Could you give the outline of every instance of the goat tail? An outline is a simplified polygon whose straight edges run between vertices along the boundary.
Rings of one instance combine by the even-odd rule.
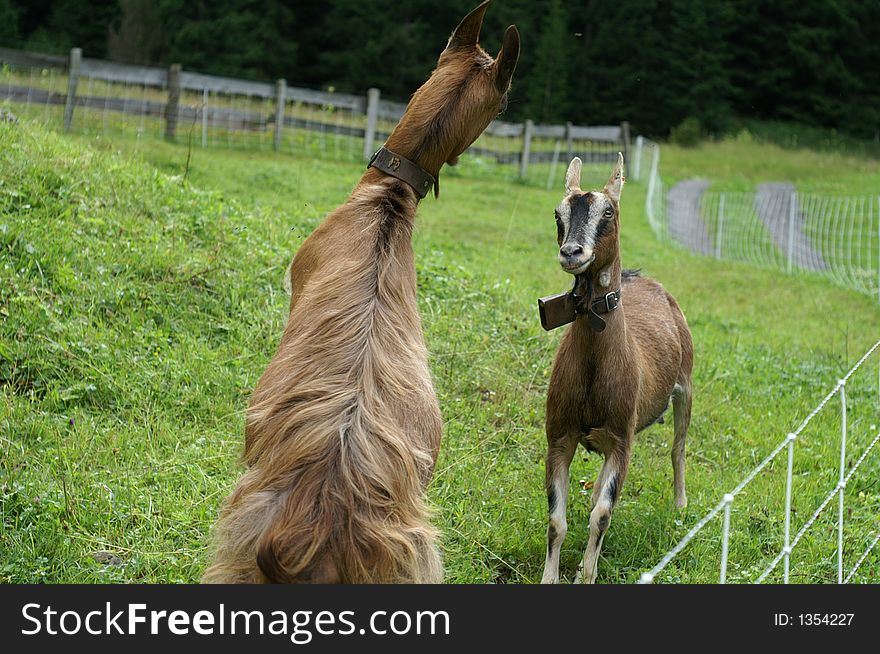
[[[268,583],[338,583],[342,581],[339,571],[331,557],[320,552],[321,546],[327,544],[329,534],[322,528],[310,530],[310,540],[291,538],[295,530],[288,529],[284,521],[277,521],[262,536],[256,548],[256,564]]]
[[[259,568],[270,583],[291,583],[293,580],[284,568],[279,560],[277,551],[276,538],[275,534],[269,533],[262,538],[257,548],[256,561]]]
[[[300,465],[275,467],[263,460],[246,472],[224,506],[214,534],[214,560],[202,580],[212,583],[441,583],[442,565],[437,543],[437,531],[430,523],[431,513],[424,498],[424,486],[430,459],[427,453],[414,452],[411,444],[392,427],[378,427],[379,421],[364,420],[362,413],[356,409],[333,439],[322,439],[310,461],[298,460]],[[312,430],[298,432],[302,438]],[[279,460],[288,458],[278,452]]]
[[[304,498],[300,506],[292,504],[291,488],[285,489],[280,483],[268,483],[260,471],[252,469],[243,476],[235,490],[224,503],[213,536],[213,560],[202,577],[203,583],[293,583],[300,582],[331,583],[339,581],[337,572],[331,561],[322,556],[321,546],[329,541],[328,522],[305,515],[310,501]]]
[[[401,525],[392,516],[365,510],[346,510],[333,517],[333,512],[304,524],[283,508],[276,519],[263,534],[256,546],[255,562],[264,581],[271,583],[439,583],[442,579],[442,568],[435,542],[435,532],[427,521]],[[289,494],[288,503],[299,504],[296,494]]]

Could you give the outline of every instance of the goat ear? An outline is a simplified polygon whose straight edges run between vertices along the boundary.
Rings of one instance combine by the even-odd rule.
[[[511,25],[507,29],[505,33],[502,47],[497,56],[495,62],[495,84],[499,93],[506,93],[509,87],[510,82],[518,61],[520,49],[520,40],[518,31],[515,25]]]
[[[582,162],[579,157],[574,157],[570,163],[565,178],[565,190],[569,193],[580,189],[580,185]]]
[[[619,202],[622,189],[625,182],[624,171],[624,161],[622,153],[618,153],[618,160],[613,172],[606,185],[604,190],[615,202]]]
[[[462,20],[451,36],[447,45],[447,50],[455,50],[473,47],[478,43],[481,28],[484,16],[491,0],[486,0],[477,7],[466,16]]]

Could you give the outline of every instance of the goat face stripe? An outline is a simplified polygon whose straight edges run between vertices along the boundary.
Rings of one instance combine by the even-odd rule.
[[[568,201],[568,197],[566,197],[555,210],[555,214],[557,226],[557,239],[560,246],[561,246],[568,232],[570,221],[571,209]]]
[[[556,210],[557,227],[560,246],[567,244],[576,244],[582,247],[587,256],[592,252],[598,239],[606,232],[613,215],[607,216],[606,211],[613,208],[611,201],[602,193],[597,192],[581,193],[576,192],[565,197]]]

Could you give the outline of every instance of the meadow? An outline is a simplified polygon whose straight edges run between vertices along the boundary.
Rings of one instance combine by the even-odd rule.
[[[288,310],[283,275],[296,249],[327,213],[341,203],[362,173],[363,164],[235,148],[193,149],[148,138],[64,137],[25,121],[0,128],[0,582],[196,582],[206,563],[206,545],[220,503],[242,471],[243,415],[251,391],[276,347]],[[535,298],[568,289],[569,279],[557,265],[553,211],[563,189],[544,190],[540,168],[528,182],[516,181],[514,169],[465,158],[460,167],[442,171],[441,196],[422,202],[415,234],[420,308],[445,425],[444,440],[429,494],[442,535],[447,583],[532,583],[540,580],[545,551],[546,499],[543,491],[544,403],[549,372],[561,330],[545,334],[538,321]],[[687,465],[689,507],[674,509],[670,457],[672,420],[643,431],[599,563],[599,583],[633,582],[797,425],[880,334],[877,299],[839,288],[808,274],[792,276],[697,256],[655,239],[646,221],[644,184],[629,182],[621,197],[623,263],[659,279],[681,302],[695,341],[694,402]],[[747,137],[687,149],[663,146],[662,172],[667,183],[693,176],[708,177],[722,190],[748,190],[764,180],[794,181],[805,192],[861,194],[880,187],[880,168],[876,159],[777,147]],[[782,547],[784,463],[781,459],[754,480],[733,506],[728,582],[751,582]],[[837,479],[840,410],[830,407],[810,425],[796,447],[793,529],[799,529]],[[874,453],[848,487],[845,549],[850,566],[876,533],[880,511],[880,456]],[[835,581],[836,523],[827,511],[808,533],[792,558],[792,580],[807,583]],[[588,498],[577,486],[596,477],[600,461],[581,452],[573,463],[568,536],[562,550],[562,577],[571,581],[588,535]],[[847,386],[850,452],[857,457],[877,431],[877,356]],[[657,582],[715,583],[719,575],[718,521],[699,535],[657,578]],[[873,551],[854,581],[876,582],[880,552]],[[585,168],[584,186],[602,186],[611,167]]]

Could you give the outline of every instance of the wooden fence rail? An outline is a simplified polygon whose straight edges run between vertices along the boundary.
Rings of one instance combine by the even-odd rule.
[[[157,118],[165,120],[165,138],[175,139],[179,126],[202,122],[202,144],[206,145],[208,125],[221,124],[227,128],[248,131],[272,131],[272,145],[277,150],[281,148],[283,127],[329,133],[363,139],[363,156],[366,160],[387,135],[388,125],[399,120],[405,110],[406,104],[383,99],[378,89],[370,89],[366,96],[320,91],[288,86],[285,80],[267,83],[183,71],[179,64],[172,64],[169,69],[131,65],[84,57],[77,47],[65,57],[0,48],[0,62],[6,71],[21,69],[58,72],[67,76],[67,94],[11,82],[0,86],[0,100],[48,105],[64,105],[64,130],[71,129],[77,109],[90,109]],[[611,126],[537,125],[529,121],[518,123],[496,120],[484,132],[502,148],[492,147],[482,139],[469,149],[472,154],[490,158],[501,164],[519,164],[520,176],[525,176],[531,163],[556,162],[562,157],[577,154],[587,161],[613,161],[619,148],[629,157],[629,129],[626,123]],[[142,98],[114,97],[83,92],[82,80],[103,82],[107,84],[142,87]],[[347,112],[352,119],[348,125],[287,115],[289,106]],[[236,97],[262,102],[271,107],[271,111],[255,111],[227,105]],[[184,92],[200,95],[198,103],[185,103],[182,96]]]

